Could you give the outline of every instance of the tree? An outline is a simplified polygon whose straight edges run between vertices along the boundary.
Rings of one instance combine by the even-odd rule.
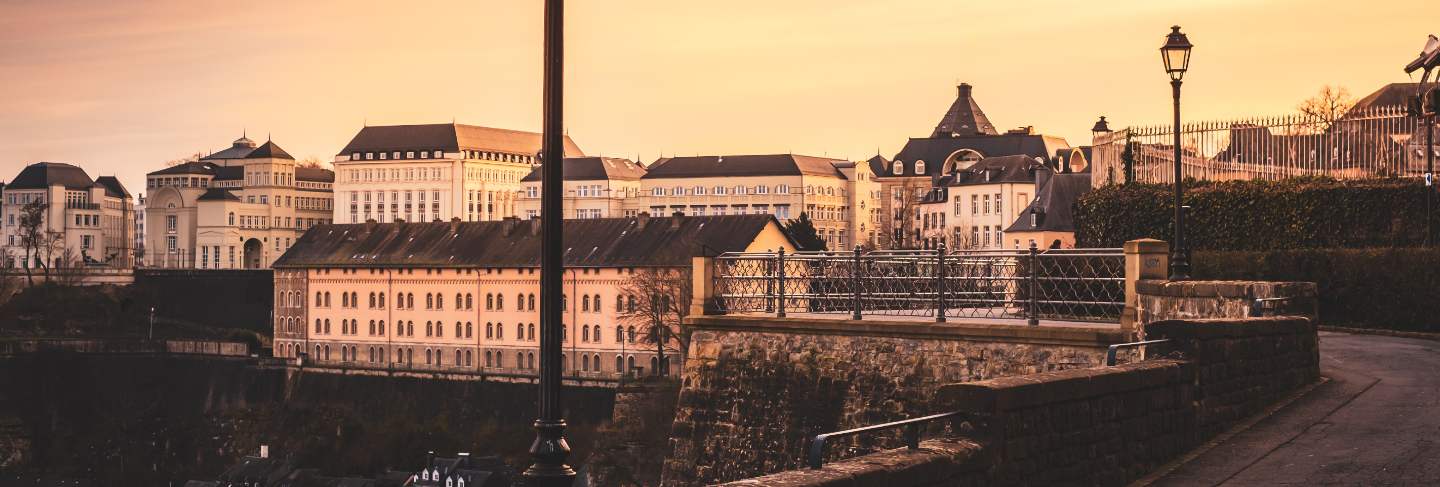
[[[785,224],[785,232],[797,243],[799,250],[806,251],[820,251],[827,250],[827,244],[818,234],[813,222],[806,212],[801,212],[799,216]]]
[[[1305,124],[1306,128],[1317,133],[1325,132],[1336,122],[1340,120],[1356,103],[1346,88],[1326,85],[1315,95],[1299,104],[1296,108],[1311,121]]]
[[[882,218],[884,233],[881,237],[885,248],[896,249],[915,248],[920,240],[916,220],[919,208],[919,203],[931,185],[927,178],[904,178],[889,189],[889,193],[881,196],[891,203],[891,214]]]
[[[309,156],[297,162],[297,167],[306,168],[324,169],[327,165],[325,162],[314,156]]]
[[[661,375],[668,375],[667,349],[683,357],[690,339],[678,332],[680,324],[688,314],[691,297],[691,277],[687,271],[662,268],[645,268],[637,271],[621,284],[620,291],[625,298],[626,306],[616,311],[620,322],[638,327],[643,342],[652,344],[656,347],[658,368],[654,373]]]
[[[48,233],[43,229],[45,213],[49,206],[41,200],[37,199],[31,201],[23,206],[20,211],[19,226],[19,233],[22,247],[25,253],[23,266],[26,274],[27,285],[33,285],[33,274],[31,268],[31,263],[35,262],[34,256],[40,255],[42,247],[49,247]],[[47,265],[42,262],[42,266]]]

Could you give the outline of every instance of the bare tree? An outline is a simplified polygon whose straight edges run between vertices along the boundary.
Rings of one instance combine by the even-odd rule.
[[[63,286],[78,286],[84,284],[87,278],[85,260],[71,248],[65,247],[59,254],[54,263],[54,272],[50,282]]]
[[[324,169],[328,167],[329,164],[314,156],[309,156],[297,162],[297,167],[308,168]]]
[[[891,214],[883,216],[884,230],[881,240],[883,247],[892,249],[917,248],[919,241],[915,218],[919,211],[919,203],[931,186],[927,178],[906,178],[890,188],[890,193],[881,196],[887,198],[891,205]]]
[[[688,315],[692,289],[690,273],[681,270],[662,268],[645,268],[634,272],[620,287],[620,292],[625,298],[625,307],[617,310],[619,321],[638,327],[643,342],[653,344],[657,353],[658,375],[668,375],[667,350],[683,358],[690,340],[679,332],[681,322]]]
[[[14,275],[15,271],[9,249],[0,249],[0,306],[7,302],[16,293],[21,289],[21,281]]]
[[[49,206],[38,199],[25,204],[20,210],[21,214],[19,220],[21,245],[24,250],[24,260],[23,265],[26,275],[27,285],[33,285],[33,272],[30,265],[35,261],[34,256],[40,255],[42,248],[49,245],[47,233],[44,228],[45,213]]]
[[[1299,104],[1297,108],[1300,112],[1313,121],[1306,124],[1305,128],[1316,133],[1322,133],[1329,129],[1334,123],[1338,121],[1354,106],[1356,102],[1345,87],[1334,87],[1326,85],[1315,95]]]

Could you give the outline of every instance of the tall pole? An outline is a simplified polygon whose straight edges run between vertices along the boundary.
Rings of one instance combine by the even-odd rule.
[[[1180,103],[1181,81],[1177,79],[1172,79],[1174,110],[1174,217],[1175,224],[1174,235],[1174,246],[1172,250],[1170,276],[1170,280],[1188,280],[1190,276],[1190,268],[1184,232],[1184,213],[1182,205],[1183,189],[1181,120]]]
[[[562,413],[561,397],[561,338],[563,323],[563,159],[565,155],[563,144],[563,0],[546,0],[544,15],[543,103],[541,215],[541,299],[540,376],[538,417],[533,424],[538,434],[529,451],[535,463],[523,473],[526,486],[543,487],[567,487],[573,484],[576,472],[565,463],[570,451],[564,435],[566,423]]]
[[[1428,248],[1432,246],[1434,215],[1433,211],[1435,194],[1434,157],[1435,150],[1433,137],[1435,129],[1434,122],[1437,114],[1431,113],[1421,124],[1426,128],[1426,145],[1425,149],[1426,159],[1426,185],[1424,189],[1426,193],[1425,234],[1423,245]],[[1432,73],[1428,68],[1422,75],[1419,101],[1422,114],[1429,105],[1426,98],[1434,95],[1426,90],[1426,82]]]

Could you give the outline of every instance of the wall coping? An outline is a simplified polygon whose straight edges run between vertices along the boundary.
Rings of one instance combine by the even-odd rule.
[[[1209,339],[1273,335],[1277,334],[1310,333],[1315,332],[1315,323],[1307,317],[1288,316],[1235,319],[1226,318],[1162,320],[1147,324],[1145,328],[1147,337],[1151,339],[1178,337],[1190,339]]]
[[[1156,387],[1181,380],[1187,373],[1188,362],[1169,359],[1156,359],[1115,366],[1064,370],[1021,376],[1016,376],[942,386],[938,392],[938,401],[948,409],[979,413],[992,413],[1040,406],[1045,404],[1060,403]]]
[[[1253,299],[1259,297],[1284,296],[1314,296],[1316,292],[1316,284],[1311,282],[1236,281],[1192,281],[1140,280],[1136,284],[1136,291],[1141,294],[1175,297],[1212,297],[1242,299]]]
[[[1126,341],[1122,329],[1112,326],[1037,326],[951,321],[943,323],[913,321],[859,320],[730,315],[688,316],[684,325],[696,331],[737,331],[821,335],[867,336],[891,338],[956,340],[1057,345],[1104,348],[1112,344]]]
[[[981,445],[966,438],[923,440],[918,450],[893,449],[827,463],[820,469],[791,470],[755,478],[734,481],[720,485],[727,487],[781,487],[862,486],[889,487],[909,485],[937,485],[952,478],[953,474],[969,471],[980,473],[984,468]]]

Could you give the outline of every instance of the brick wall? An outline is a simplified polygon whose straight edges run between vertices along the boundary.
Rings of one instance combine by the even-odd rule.
[[[964,411],[960,437],[976,442],[978,450],[968,450],[963,463],[952,456],[897,450],[830,463],[820,470],[799,470],[738,482],[731,485],[842,486],[901,487],[939,485],[1125,485],[1318,378],[1318,345],[1314,324],[1306,318],[1262,318],[1258,319],[1167,321],[1149,324],[1147,331],[1150,339],[1165,338],[1173,340],[1164,357],[1120,366],[1064,370],[949,385],[940,388],[935,411]],[[892,476],[885,472],[927,472],[919,477]],[[871,472],[883,464],[881,474]]]

